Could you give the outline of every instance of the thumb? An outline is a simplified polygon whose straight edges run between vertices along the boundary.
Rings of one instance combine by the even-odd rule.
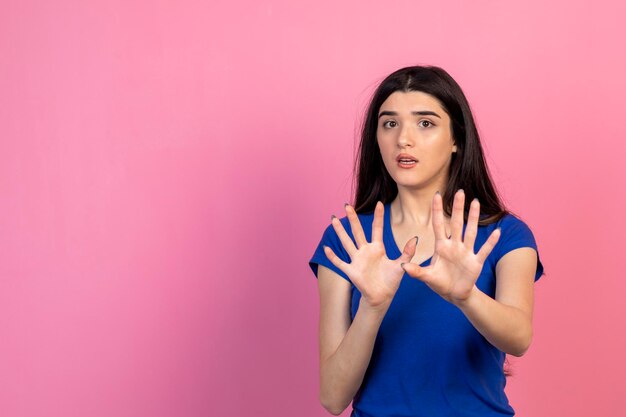
[[[401,265],[402,269],[404,269],[407,274],[413,278],[421,279],[423,274],[425,273],[424,268],[423,268],[418,265],[414,263],[406,262],[402,262]]]
[[[398,258],[399,262],[406,262],[408,263],[413,257],[415,253],[418,240],[418,236],[414,236],[413,238],[409,239],[409,240],[406,244],[402,253],[400,257]]]

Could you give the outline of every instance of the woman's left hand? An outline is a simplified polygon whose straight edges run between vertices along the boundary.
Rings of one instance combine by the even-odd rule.
[[[454,304],[461,303],[469,297],[482,269],[484,262],[495,246],[500,236],[500,228],[494,230],[478,252],[474,254],[474,247],[477,231],[480,208],[477,198],[471,204],[466,229],[463,237],[464,211],[465,196],[463,190],[459,190],[455,195],[450,225],[451,235],[448,239],[445,232],[442,196],[438,193],[433,197],[432,214],[432,220],[435,236],[435,252],[429,266],[421,267],[414,263],[403,263],[402,266],[409,276],[421,280],[443,298]]]

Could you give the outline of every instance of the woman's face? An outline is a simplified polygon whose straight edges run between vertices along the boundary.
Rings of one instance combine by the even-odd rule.
[[[447,183],[452,154],[457,149],[452,136],[450,119],[436,98],[426,93],[417,91],[404,92],[396,90],[381,105],[378,115],[377,140],[385,167],[399,187],[416,188],[434,188],[443,192]]]

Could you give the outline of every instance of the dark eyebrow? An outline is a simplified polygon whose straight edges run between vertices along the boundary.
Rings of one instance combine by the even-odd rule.
[[[437,113],[430,111],[414,111],[410,114],[417,115],[429,115],[437,117],[441,119],[441,118]],[[393,111],[384,111],[379,114],[378,118],[387,115],[393,116],[397,116],[398,114],[397,112]]]

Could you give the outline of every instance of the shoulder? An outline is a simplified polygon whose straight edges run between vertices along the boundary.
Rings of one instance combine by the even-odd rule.
[[[495,222],[479,226],[478,234],[484,243],[496,229],[500,229],[500,236],[492,251],[491,258],[495,260],[494,264],[504,255],[514,249],[521,247],[530,247],[536,250],[537,246],[533,233],[528,224],[519,217],[511,213],[507,213]]]
[[[506,213],[501,219],[496,222],[499,228],[500,227],[528,227],[526,223],[520,218],[514,214],[510,213]]]
[[[536,243],[533,232],[527,223],[515,215],[510,213],[508,213],[494,224],[493,228],[501,228],[501,235],[498,244],[501,246],[510,245],[519,242],[527,244],[535,248],[536,250]]]
[[[332,224],[333,223],[329,223],[323,233],[322,242],[329,243],[339,243],[340,241],[336,231]],[[357,213],[358,218],[361,225],[364,230],[367,236],[371,230],[373,219],[373,213]],[[338,218],[343,228],[350,237],[354,240],[352,229],[350,222],[347,216],[338,217]]]
[[[347,254],[335,229],[330,222],[324,231],[320,244],[325,245],[337,250],[336,253],[338,255],[343,254],[347,257]],[[374,217],[374,213],[356,213],[366,236],[370,234]],[[350,221],[347,216],[339,217],[338,218],[341,225],[351,239],[354,241],[354,236],[352,233],[352,226],[350,225]]]
[[[501,233],[498,241],[493,250],[496,263],[511,251],[521,248],[531,248],[536,252],[537,260],[536,281],[543,273],[543,266],[540,260],[537,242],[530,226],[523,220],[515,215],[508,213],[491,226],[494,230],[496,227],[500,228]]]
[[[374,215],[372,211],[367,213],[356,213],[362,228],[366,231],[371,228],[373,221],[373,217]],[[342,225],[348,234],[352,237],[352,230],[350,222],[347,216],[343,215],[345,216],[339,218]],[[334,232],[334,228],[330,223],[326,230]]]
[[[312,257],[309,262],[310,267],[317,277],[318,271],[318,265],[322,265],[332,270],[345,279],[350,281],[349,277],[328,259],[324,251],[324,246],[328,246],[338,258],[347,263],[350,263],[350,258],[334,226],[331,222],[325,228],[320,241],[316,248]],[[371,235],[371,229],[373,218],[373,213],[358,214],[359,220],[367,238],[369,239]],[[349,220],[346,216],[338,218],[343,229],[351,240],[356,243],[354,238]]]

